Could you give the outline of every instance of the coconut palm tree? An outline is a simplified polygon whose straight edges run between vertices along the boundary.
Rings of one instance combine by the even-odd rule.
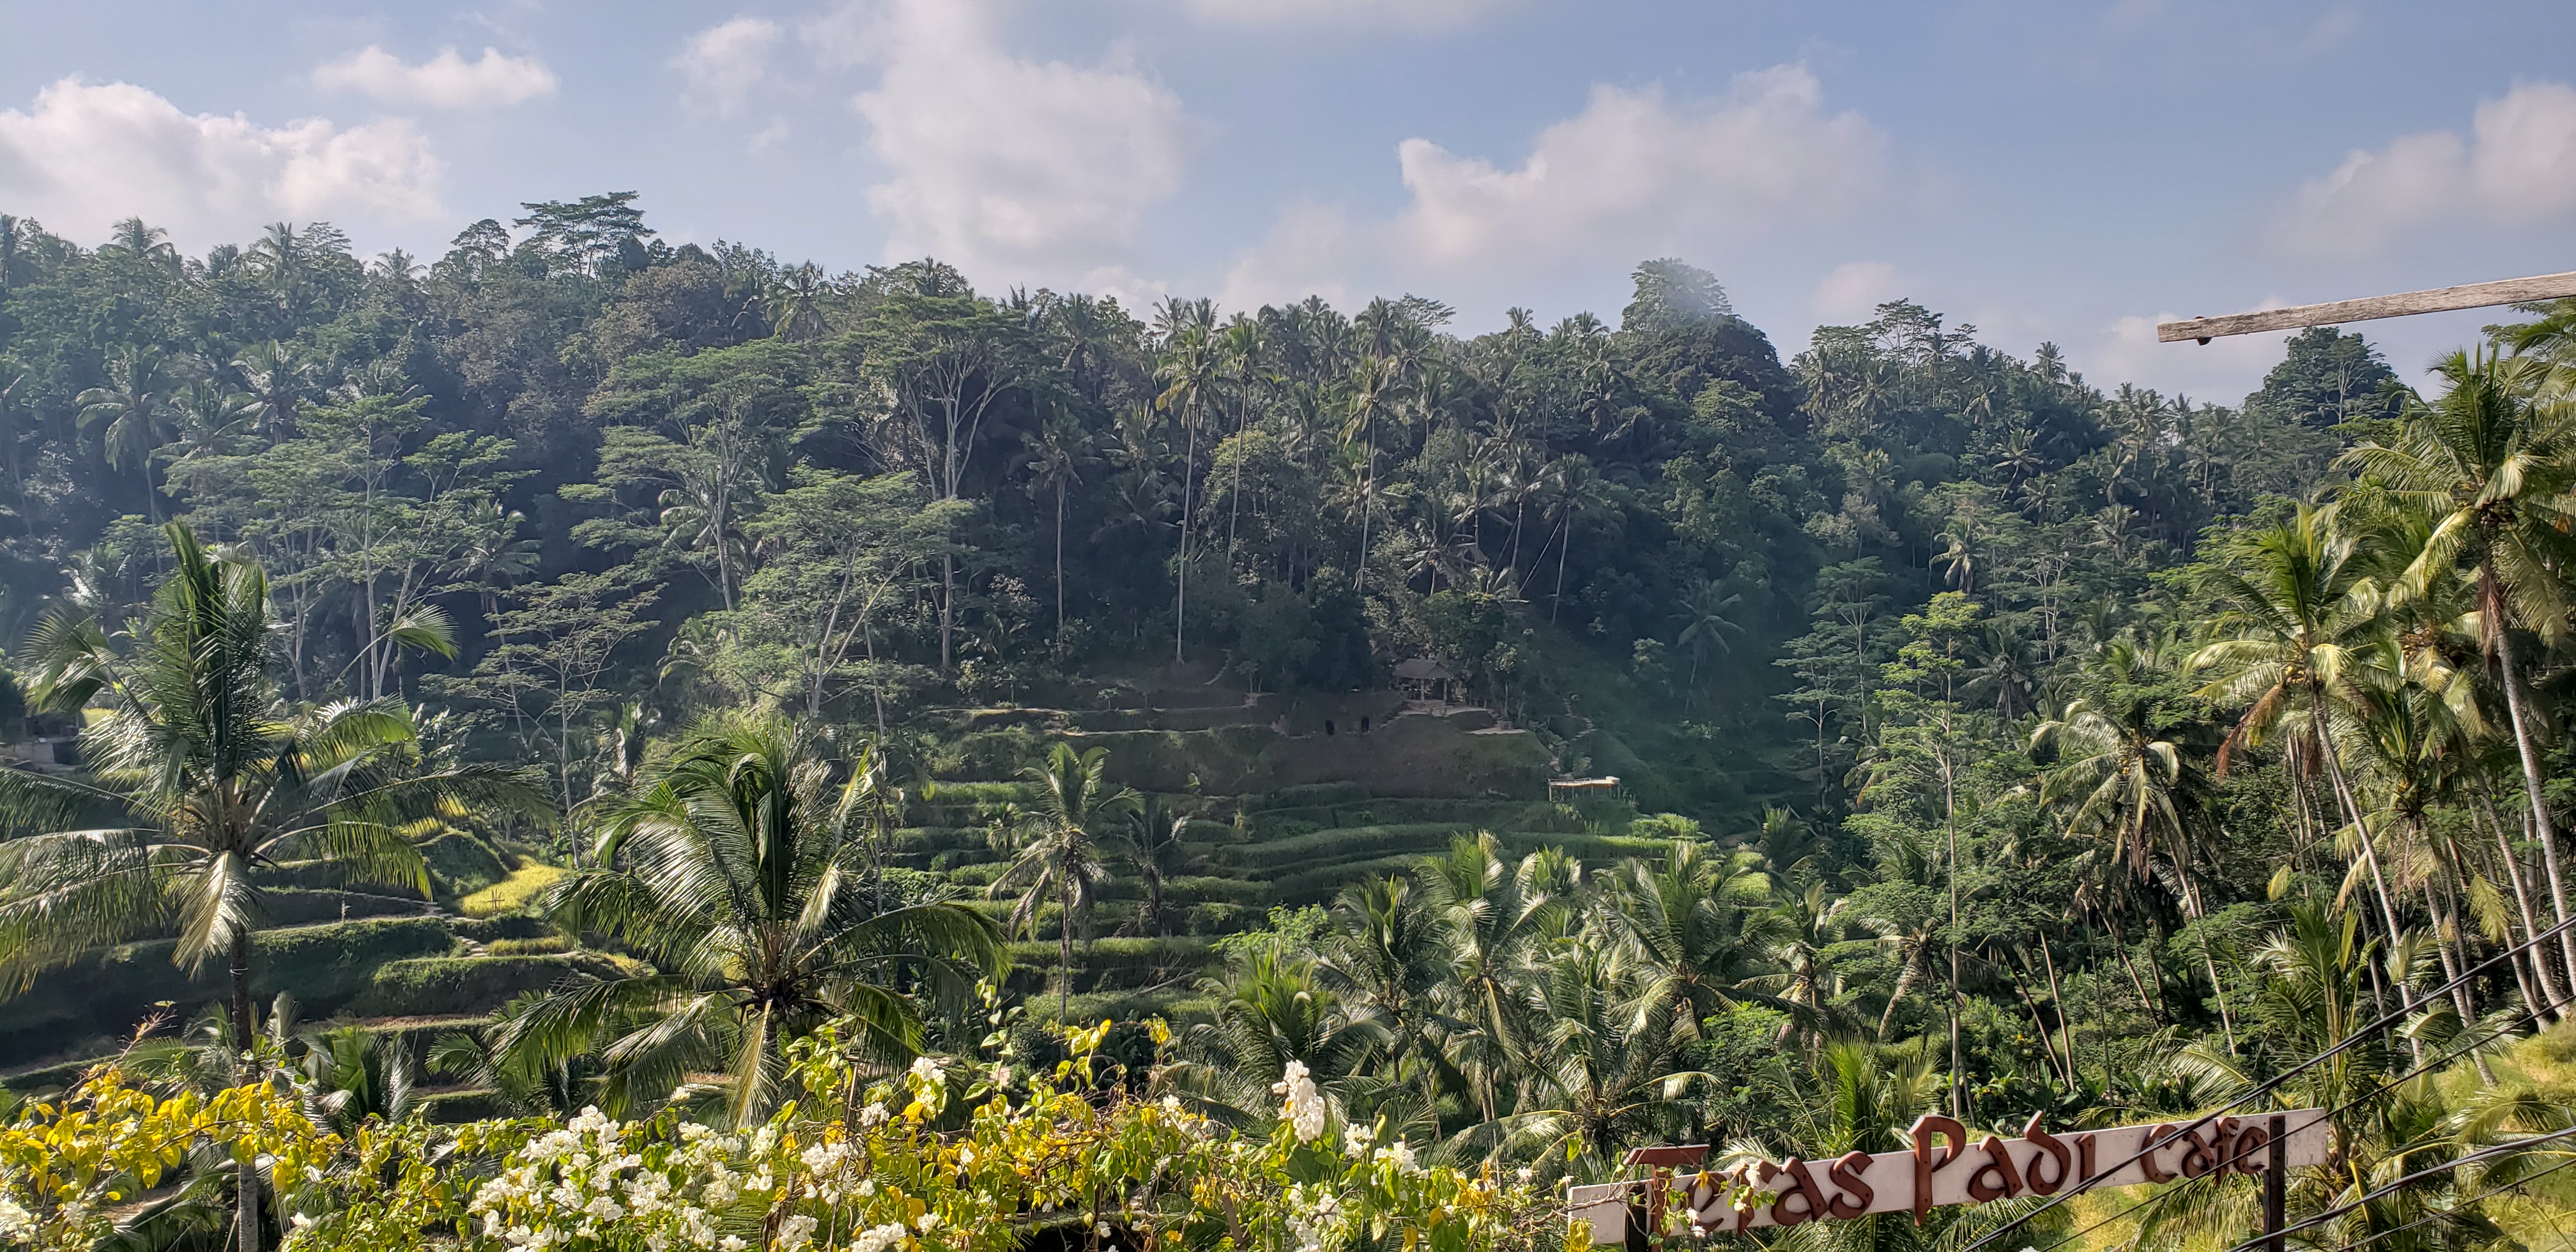
[[[1757,986],[1769,969],[1764,950],[1780,935],[1779,918],[1768,910],[1773,882],[1760,870],[1761,854],[1745,850],[1718,851],[1703,843],[1675,839],[1662,859],[1629,861],[1601,877],[1604,926],[1633,962],[1638,991],[1631,1014],[1639,1021],[1660,1016],[1685,1037],[1696,1037],[1703,1020],[1740,1002],[1761,1002],[1787,1007]]]
[[[273,444],[293,435],[303,402],[316,391],[315,371],[300,349],[280,341],[252,345],[231,363],[244,379],[247,391],[254,399],[253,411],[258,427]]]
[[[730,1075],[729,1115],[736,1125],[759,1119],[772,1105],[786,1041],[836,1017],[855,1023],[865,1047],[884,1056],[906,1056],[923,1041],[921,1018],[901,988],[909,982],[954,992],[977,976],[998,978],[1008,959],[997,928],[963,906],[939,903],[880,908],[869,886],[863,835],[865,799],[853,789],[832,787],[833,764],[815,734],[779,715],[736,714],[701,721],[601,824],[593,868],[558,883],[545,901],[555,924],[571,933],[603,936],[651,959],[661,972],[609,979],[513,1005],[497,1024],[494,1052],[523,1067],[595,1050],[607,1069],[603,1107],[625,1107],[668,1091],[682,1075],[720,1062]]]
[[[2506,699],[2531,811],[2560,922],[2569,916],[2565,884],[2532,721],[2530,698],[2512,638],[2515,630],[2531,631],[2545,650],[2565,638],[2570,599],[2563,573],[2576,556],[2576,435],[2576,401],[2551,383],[2551,366],[2540,357],[2454,352],[2434,367],[2447,387],[2434,401],[2408,404],[2389,443],[2365,443],[2341,459],[2400,499],[2425,510],[2435,519],[2421,551],[2390,592],[2397,598],[2427,594],[2437,582],[2460,578],[2475,587],[2480,637]],[[2576,933],[2562,934],[2562,952],[2576,977]]]
[[[1688,1128],[1686,1094],[1715,1080],[1704,1072],[1679,1068],[1682,1036],[1672,1000],[1642,995],[1628,958],[1613,947],[1585,945],[1554,961],[1539,989],[1545,1024],[1528,1072],[1524,1108],[1460,1138],[1463,1147],[1498,1138],[1504,1153],[1528,1159],[1552,1176],[1567,1172],[1598,1177],[1615,1169],[1621,1148],[1640,1143],[1669,1142]]]
[[[193,972],[220,958],[229,965],[229,1018],[236,1047],[257,1035],[252,993],[254,938],[262,928],[265,882],[282,869],[320,868],[358,882],[430,890],[425,862],[404,831],[468,805],[539,811],[543,792],[517,770],[451,763],[421,748],[410,708],[390,700],[293,706],[280,697],[268,581],[256,564],[206,550],[185,525],[166,526],[175,565],[139,626],[112,633],[98,618],[59,613],[46,619],[29,644],[29,696],[39,708],[99,710],[80,736],[88,779],[0,769],[0,918],[0,991],[24,989],[35,974],[140,936],[176,932],[173,961]],[[244,1169],[242,1252],[257,1252],[257,1183]]]
[[[1107,750],[1101,747],[1080,751],[1061,741],[1051,746],[1044,763],[1023,768],[1021,776],[1038,787],[1037,808],[1013,813],[997,826],[997,834],[1010,840],[1016,853],[987,893],[997,897],[1016,887],[1021,890],[1008,924],[1023,934],[1033,930],[1041,907],[1051,896],[1059,906],[1059,1020],[1068,1020],[1072,937],[1077,921],[1087,928],[1096,887],[1111,876],[1110,863],[1141,800],[1132,789],[1109,790],[1106,781]]]
[[[1056,631],[1060,640],[1065,626],[1065,585],[1064,542],[1068,488],[1080,484],[1082,468],[1093,461],[1093,437],[1070,412],[1059,409],[1025,437],[1030,475],[1027,489],[1033,494],[1043,491],[1053,494]]]
[[[1522,992],[1525,960],[1557,928],[1566,904],[1547,888],[1544,858],[1534,853],[1515,864],[1506,857],[1491,832],[1454,839],[1447,855],[1426,860],[1418,874],[1432,908],[1446,927],[1452,951],[1452,971],[1441,987],[1448,1015],[1468,1025],[1453,1058],[1468,1077],[1488,1122],[1496,1116],[1501,1090],[1526,1060],[1532,1040],[1529,1006]]]
[[[2344,697],[2343,672],[2357,651],[2382,631],[2378,598],[2370,594],[2367,566],[2350,537],[2337,533],[2335,507],[2300,504],[2288,518],[2231,536],[2203,587],[2220,609],[2210,624],[2217,639],[2192,656],[2188,669],[2214,671],[2214,678],[2194,694],[2224,706],[2243,710],[2216,754],[2216,775],[2224,779],[2232,754],[2287,728],[2287,756],[2295,774],[2327,776],[2346,825],[2360,829],[2363,815],[2338,753],[2331,724]],[[2402,934],[2388,884],[2370,840],[2358,844],[2372,880],[2388,937]]]
[[[1154,402],[1159,410],[1173,415],[1185,432],[1175,619],[1175,662],[1180,660],[1184,633],[1190,540],[1194,511],[1192,491],[1196,443],[1224,365],[1219,338],[1212,325],[1213,311],[1206,301],[1187,303],[1175,299],[1167,303],[1164,319],[1167,325],[1164,354],[1155,369],[1155,381],[1164,386]]]
[[[1320,1086],[1345,1103],[1361,1094],[1356,1086],[1389,1038],[1380,1022],[1346,1013],[1338,997],[1319,980],[1313,958],[1275,939],[1231,950],[1223,976],[1203,979],[1199,987],[1216,998],[1213,1020],[1193,1025],[1183,1039],[1184,1060],[1164,1070],[1159,1080],[1196,1099],[1208,1112],[1239,1124],[1256,1124],[1277,1111],[1270,1089],[1289,1061],[1303,1062]]]
[[[2087,692],[2032,732],[2031,753],[2047,767],[2040,793],[2040,804],[2066,810],[2069,833],[2108,835],[2112,861],[2125,861],[2138,881],[2147,881],[2158,859],[2170,866],[2186,917],[2196,922],[2208,915],[2201,888],[2212,854],[2203,844],[2204,827],[2187,813],[2192,782],[2178,728],[2190,725],[2170,708],[2177,683],[2162,647],[2116,638],[2103,646],[2086,673]],[[2220,1006],[2222,1025],[2233,1047],[2236,1031],[2206,930],[2200,935],[2204,961]]]
[[[173,384],[161,350],[154,345],[125,345],[110,354],[105,365],[108,386],[88,388],[77,395],[80,425],[85,429],[103,425],[102,449],[110,465],[132,464],[142,476],[149,509],[156,522],[159,518],[158,493],[151,476],[152,453],[172,436]]]
[[[2311,900],[2291,905],[2289,923],[2252,954],[2258,989],[2250,1014],[2264,1043],[2252,1057],[2226,1057],[2195,1045],[2180,1050],[2167,1064],[2168,1072],[2210,1104],[2237,1107],[2259,1081],[2340,1044],[2335,1054],[2300,1070],[2266,1099],[2274,1109],[2322,1107],[2334,1110],[2334,1150],[2324,1164],[2295,1172],[2288,1179],[2289,1217],[2352,1205],[2351,1210],[2303,1234],[2317,1246],[2458,1249],[2492,1246],[2502,1235],[2478,1205],[2458,1203],[2478,1191],[2476,1171],[2430,1172],[2364,1203],[2362,1197],[2510,1133],[2534,1130],[2528,1089],[2488,1087],[2457,1111],[2447,1106],[2436,1073],[2392,1083],[2398,1063],[2382,1035],[2365,1029],[2373,1015],[2365,982],[2376,943],[2361,939],[2357,918]],[[2144,1214],[2136,1246],[2182,1246],[2186,1241],[2233,1244],[2258,1227],[2255,1189],[2173,1185]],[[2525,1162],[2563,1152],[2564,1144],[2497,1158],[2490,1167],[2511,1178],[2517,1156]],[[2411,1239],[2386,1240],[2403,1230]]]

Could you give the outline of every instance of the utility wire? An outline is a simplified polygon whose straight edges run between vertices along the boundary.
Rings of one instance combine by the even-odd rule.
[[[2448,1208],[2432,1213],[2399,1226],[2369,1234],[2348,1244],[2342,1245],[2329,1252],[2351,1252],[2377,1240],[2449,1217],[2457,1216],[2466,1206],[2478,1203],[2501,1192],[2526,1186],[2556,1172],[2576,1165],[2576,1156],[2551,1167],[2513,1181],[2496,1185],[2467,1198],[2456,1202]]]
[[[2262,1245],[2266,1240],[2315,1228],[2415,1182],[2465,1166],[2527,1150],[2535,1146],[2576,1136],[2576,1125],[2571,1127],[2479,1150],[2450,1161],[2405,1175],[2367,1193],[2355,1200],[2326,1210],[2285,1228],[2236,1245],[2228,1252],[2244,1252]]]
[[[2203,1114],[2159,1141],[2152,1138],[2136,1153],[2080,1183],[2049,1198],[2048,1202],[1965,1245],[1961,1252],[1974,1252],[2011,1235],[2030,1221],[2098,1185],[2095,1180],[2115,1174],[2139,1160],[2174,1143],[2221,1117],[2269,1095],[2302,1073],[2329,1060],[2405,1017],[2406,1009],[2388,1013],[2352,1032],[2339,1042],[2264,1082],[2215,1112]],[[2424,995],[2421,1002],[2434,1003],[2454,989],[2486,973],[2496,965],[2576,927],[2576,918],[2569,918],[2531,936],[2519,944],[2503,950]]]
[[[2323,1111],[2319,1116],[2285,1128],[2284,1137],[2323,1122],[2424,1073],[2452,1064],[2493,1041],[2496,1035],[2473,1036],[2471,1042],[2444,1056],[2420,1063],[2412,1069],[2382,1081],[2370,1090]],[[2174,1194],[2179,1188],[2169,1188],[2138,1199],[2070,1234],[2063,1236],[2035,1252],[2049,1252]],[[2529,1008],[2520,1016],[2535,1023],[2543,1013],[2576,1001],[2576,996]],[[2182,1185],[2187,1186],[2204,1178],[2220,1177],[2218,1170],[2207,1174],[2185,1179]]]

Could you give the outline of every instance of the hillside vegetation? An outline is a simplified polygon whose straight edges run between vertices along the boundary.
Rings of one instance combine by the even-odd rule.
[[[789,1141],[825,1153],[764,1198],[724,1183],[658,1239],[893,1248],[1212,1239],[1215,1194],[1084,1146],[1190,1136],[1199,1178],[1268,1170],[1278,1248],[1552,1243],[1544,1187],[1616,1176],[1631,1147],[1710,1142],[1726,1163],[1898,1149],[1927,1112],[1985,1129],[2151,1122],[2260,1106],[2334,1108],[2337,1153],[2290,1188],[2312,1246],[2554,1247],[2576,952],[2564,865],[2576,484],[2576,306],[2531,307],[2409,389],[2357,334],[2302,333],[2256,392],[2227,407],[2086,381],[2046,343],[2021,358],[1904,300],[1782,356],[1699,268],[1649,260],[1619,316],[1455,334],[1453,309],[1418,297],[1242,310],[972,287],[935,260],[834,275],[735,244],[670,246],[616,193],[475,224],[441,258],[359,257],[320,223],[185,257],[139,220],[94,249],[0,216],[0,632],[9,642],[0,823],[0,1066],[28,1145],[118,1107],[192,1145],[0,1204],[0,1238],[178,1248],[407,1239],[466,1220],[442,1170],[499,1186],[476,1246],[551,1247],[550,1216],[493,1169],[573,1142],[750,1171]],[[2247,1186],[2184,1183],[2068,1204],[1825,1225],[1763,1238],[1876,1247],[2232,1246],[2252,1222]],[[957,1162],[917,1211],[842,1189],[831,1146]],[[1001,1143],[1111,1190],[1005,1200],[959,1150]],[[665,1249],[626,1199],[574,1240]],[[276,1138],[268,1158],[203,1152],[237,1116]]]

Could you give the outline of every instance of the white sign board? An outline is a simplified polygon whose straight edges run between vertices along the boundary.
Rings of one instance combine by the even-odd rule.
[[[1913,1126],[1911,1150],[1817,1160],[1757,1161],[1724,1172],[1659,1169],[1648,1179],[1571,1188],[1570,1216],[1590,1222],[1593,1244],[1623,1243],[1629,1206],[1640,1203],[1656,1216],[1676,1210],[1692,1233],[1713,1234],[1911,1211],[1919,1223],[1931,1207],[1983,1203],[2022,1196],[2049,1196],[2080,1185],[2116,1187],[2225,1173],[2261,1175],[2272,1166],[2271,1126],[2279,1119],[2286,1165],[2294,1169],[2324,1164],[2331,1146],[2325,1109],[2309,1109],[2050,1134],[2034,1115],[2021,1138],[1973,1137],[1959,1122],[1929,1115]],[[1650,1160],[1671,1150],[1636,1154]]]

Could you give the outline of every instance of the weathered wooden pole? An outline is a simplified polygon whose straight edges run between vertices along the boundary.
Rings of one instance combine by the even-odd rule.
[[[2576,271],[2556,274],[2472,284],[2231,315],[2161,323],[2158,327],[2159,342],[2193,340],[2204,345],[2217,337],[2554,299],[2576,296]]]

